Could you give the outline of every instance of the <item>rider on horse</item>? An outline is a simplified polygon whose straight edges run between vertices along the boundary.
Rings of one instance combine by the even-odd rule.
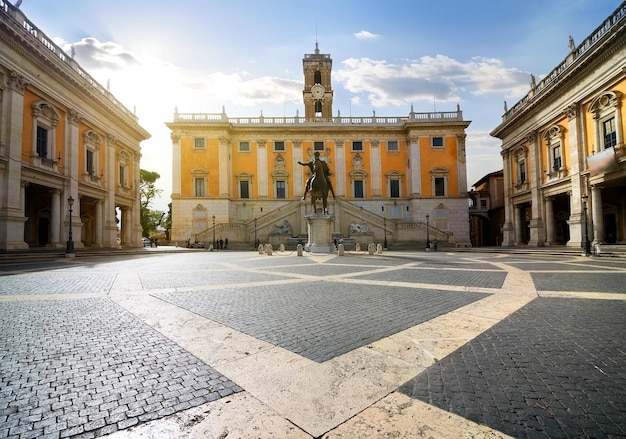
[[[315,172],[314,170],[316,162],[320,162],[322,165],[323,171],[326,178],[329,189],[334,198],[335,196],[333,187],[329,177],[330,175],[330,171],[328,166],[326,162],[320,159],[320,152],[316,151],[314,154],[314,159],[310,161],[305,163],[298,161],[299,164],[303,166],[308,166],[312,174],[307,180],[304,193],[302,199],[305,200],[307,193],[311,191],[311,186],[312,182],[315,177]]]

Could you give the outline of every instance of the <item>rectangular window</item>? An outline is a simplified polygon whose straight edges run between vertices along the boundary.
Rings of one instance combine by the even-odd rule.
[[[120,186],[125,187],[125,180],[126,182],[125,175],[125,166],[121,165],[119,167],[119,184]]]
[[[284,151],[285,149],[285,142],[283,141],[275,141],[274,144],[274,150],[277,151]]]
[[[246,199],[250,198],[249,187],[249,182],[247,181],[240,181],[240,198],[244,198]]]
[[[433,146],[431,147],[436,147],[441,148],[439,147],[444,147],[444,141],[443,137],[432,137],[431,141],[432,141],[431,145]]]
[[[398,180],[390,180],[390,197],[395,198],[399,198],[400,196],[400,181]]]
[[[203,138],[194,138],[194,148],[205,148],[205,139]]]
[[[323,151],[324,149],[324,142],[316,142],[318,141],[314,142],[314,150],[317,151]]]
[[[195,196],[198,197],[205,197],[205,179],[200,177],[201,178],[195,178],[194,180]]]
[[[250,150],[250,146],[248,141],[243,141],[239,142],[239,151],[242,152],[249,152]]]
[[[285,199],[286,197],[286,186],[285,181],[276,181],[276,198],[281,199]]]
[[[387,144],[387,150],[390,151],[398,151],[398,142],[396,141],[388,141]]]
[[[552,150],[553,167],[553,171],[558,171],[561,169],[562,165],[561,146],[557,144]]]
[[[363,181],[361,180],[354,180],[354,197],[357,198],[364,198],[364,188]]]
[[[518,164],[518,184],[521,184],[526,182],[526,172],[525,161],[520,161]]]
[[[615,147],[617,143],[616,140],[616,129],[615,118],[611,118],[603,122],[603,129],[604,149],[609,149],[607,148]]]
[[[91,150],[87,150],[86,153],[86,169],[88,174],[93,175],[95,171],[94,160],[94,152]]]
[[[37,134],[36,132],[37,137],[36,141],[37,155],[40,157],[46,158],[48,153],[48,130],[37,125]]]
[[[352,144],[352,150],[355,151],[362,151],[363,149],[363,142],[361,141],[353,141]]]
[[[435,190],[435,196],[445,196],[445,178],[443,177],[436,177],[434,178]]]

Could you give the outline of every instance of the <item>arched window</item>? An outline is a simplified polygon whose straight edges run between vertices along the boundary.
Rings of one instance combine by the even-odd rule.
[[[314,74],[314,84],[321,84],[321,74],[319,70],[316,70]]]

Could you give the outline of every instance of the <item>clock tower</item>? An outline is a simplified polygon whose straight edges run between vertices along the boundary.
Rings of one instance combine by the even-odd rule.
[[[317,41],[314,54],[305,54],[303,60],[304,82],[304,87],[303,94],[305,110],[305,118],[332,118],[332,107],[333,93],[331,83],[332,60],[329,54],[320,54]]]

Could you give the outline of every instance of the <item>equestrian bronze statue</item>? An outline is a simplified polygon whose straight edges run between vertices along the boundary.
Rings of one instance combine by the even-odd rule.
[[[335,195],[330,178],[330,171],[326,162],[319,159],[319,152],[315,152],[315,159],[306,163],[298,162],[301,166],[308,166],[312,174],[306,182],[304,194],[302,200],[306,199],[307,192],[311,194],[311,202],[314,212],[316,212],[316,201],[321,198],[322,202],[322,213],[328,213],[327,202],[329,191],[335,199]]]

